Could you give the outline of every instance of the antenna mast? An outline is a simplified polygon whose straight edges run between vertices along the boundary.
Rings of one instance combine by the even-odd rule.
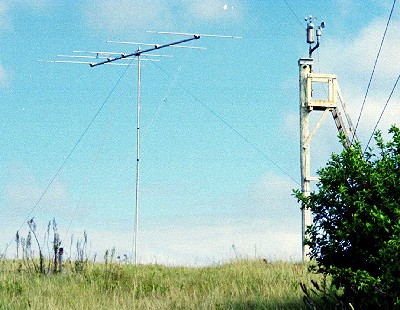
[[[157,44],[150,48],[143,50],[139,47],[136,52],[129,54],[122,54],[113,58],[108,58],[107,60],[101,61],[97,63],[90,63],[90,66],[93,67],[100,65],[107,64],[123,59],[130,57],[137,57],[138,69],[137,99],[137,133],[136,156],[136,167],[135,190],[135,223],[134,246],[134,264],[137,265],[138,261],[138,246],[139,224],[139,210],[140,178],[140,118],[141,84],[141,54],[149,52],[167,47],[170,47],[194,40],[200,39],[200,36],[194,35],[190,38],[186,39],[162,45]],[[123,44],[127,44],[127,42],[117,42]],[[115,43],[115,41],[108,41],[111,43]]]
[[[137,115],[137,151],[136,172],[135,197],[136,195],[135,218],[135,226],[134,249],[134,261],[136,266],[138,260],[138,256],[139,212],[139,206],[140,164],[140,87],[141,67],[140,63],[141,59],[141,54],[150,52],[167,47],[175,47],[186,48],[205,49],[201,47],[187,46],[180,45],[193,40],[198,40],[202,36],[224,38],[241,38],[241,37],[213,35],[201,34],[203,35],[185,33],[167,32],[159,32],[151,31],[150,33],[160,34],[179,35],[189,36],[190,38],[185,39],[162,45],[154,44],[155,45],[139,43],[122,41],[108,41],[109,43],[130,44],[138,44],[148,46],[153,46],[153,47],[143,50],[138,49],[136,52],[128,54],[122,54],[112,58],[108,58],[107,60],[96,63],[91,63],[90,66],[93,67],[104,64],[109,64],[116,61],[130,57],[138,57],[138,70]]]
[[[140,113],[141,77],[141,70],[140,55],[137,56],[138,66],[138,74],[137,97],[137,150],[136,171],[135,194],[135,235],[134,246],[135,244],[134,258],[135,266],[137,263],[138,244],[139,220],[139,188],[140,166]],[[138,51],[141,49],[139,47]]]
[[[134,64],[130,63],[120,63],[119,60],[126,60],[131,57],[137,57],[138,71],[137,100],[137,121],[136,170],[135,193],[135,225],[134,248],[134,258],[135,266],[138,262],[138,247],[139,205],[140,165],[140,128],[141,80],[141,55],[147,53],[167,47],[185,48],[206,50],[204,47],[188,46],[181,44],[200,39],[201,36],[208,37],[238,39],[243,38],[236,36],[227,36],[204,34],[198,34],[175,32],[165,32],[147,31],[148,33],[159,34],[163,34],[185,36],[189,36],[189,38],[165,44],[155,44],[141,43],[122,41],[106,41],[109,43],[113,43],[134,45],[151,46],[148,48],[141,51],[140,46],[135,52],[131,53],[106,52],[98,51],[72,51],[75,53],[84,53],[90,55],[76,55],[72,56],[64,55],[58,55],[56,56],[66,58],[69,60],[37,60],[40,62],[64,63],[81,64],[87,64],[91,67],[94,67],[102,65],[113,65],[130,66]],[[168,55],[161,55],[149,54],[146,56],[163,57],[173,57]],[[142,59],[146,61],[150,59]],[[158,60],[150,60],[153,61],[160,61]]]

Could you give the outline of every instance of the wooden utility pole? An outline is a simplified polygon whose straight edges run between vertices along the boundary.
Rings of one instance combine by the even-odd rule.
[[[300,101],[300,154],[301,176],[301,187],[303,195],[307,197],[310,195],[310,145],[307,141],[309,137],[309,125],[310,111],[307,105],[307,76],[311,73],[312,59],[299,59],[299,69]],[[302,260],[306,261],[310,250],[308,246],[304,244],[306,237],[306,228],[311,225],[311,210],[304,208],[302,211],[302,242],[303,246],[302,253]]]
[[[344,121],[339,110],[338,99],[340,99],[342,110],[344,111],[347,121],[347,125],[351,134],[355,141],[357,140],[351,120],[346,110],[345,104],[341,94],[336,75],[330,74],[315,73],[312,71],[313,61],[312,54],[319,46],[322,29],[326,23],[321,23],[316,32],[317,42],[313,47],[315,37],[314,26],[312,22],[313,18],[310,16],[307,28],[307,43],[310,44],[309,53],[309,58],[303,58],[298,61],[299,69],[300,114],[300,157],[301,179],[301,189],[304,196],[309,197],[311,189],[311,181],[318,181],[318,177],[312,177],[310,168],[311,158],[310,144],[314,136],[320,127],[327,115],[331,112],[337,128],[340,133],[344,134],[345,138],[345,146],[349,147],[351,144],[348,132]],[[307,238],[307,227],[312,224],[311,209],[305,208],[302,211],[302,262],[309,261],[310,248],[304,243]],[[328,91],[326,99],[317,99],[313,98],[313,83],[325,84]],[[312,111],[321,111],[322,114],[310,133],[310,115]]]

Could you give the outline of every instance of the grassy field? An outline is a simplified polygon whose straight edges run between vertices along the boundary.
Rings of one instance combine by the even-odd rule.
[[[299,286],[300,282],[308,283],[307,265],[283,262],[267,263],[263,261],[236,261],[222,265],[203,268],[167,267],[154,265],[146,266],[137,266],[121,264],[97,264],[90,263],[80,272],[74,271],[72,263],[65,262],[63,273],[42,275],[26,271],[21,261],[0,260],[0,309],[306,309],[302,299],[304,295]]]

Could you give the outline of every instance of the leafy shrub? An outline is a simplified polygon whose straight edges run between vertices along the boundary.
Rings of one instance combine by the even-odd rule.
[[[333,285],[343,288],[343,300],[357,308],[372,308],[387,309],[400,308],[400,148],[400,130],[394,125],[389,131],[393,139],[385,144],[380,133],[375,135],[378,151],[374,153],[371,148],[363,154],[360,145],[356,144],[346,149],[339,155],[333,154],[327,165],[318,172],[320,179],[317,185],[319,190],[306,197],[298,191],[294,193],[304,208],[310,208],[313,214],[313,224],[307,229],[308,237],[306,242],[311,248],[310,258],[316,260],[315,272],[332,275]]]

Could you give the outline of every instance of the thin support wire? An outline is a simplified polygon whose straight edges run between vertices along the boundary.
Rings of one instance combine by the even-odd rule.
[[[239,137],[256,151],[263,157],[267,160],[295,183],[300,186],[300,183],[287,171],[268,156],[261,149],[261,148],[254,144],[227,121],[210,107],[205,103],[199,99],[191,92],[186,89],[181,87],[177,84],[177,88],[187,94],[206,109],[226,126],[230,129]],[[152,63],[165,74],[172,79],[171,75],[158,65],[158,64]]]
[[[123,77],[127,71],[128,66],[123,72],[99,108],[83,132],[70,151],[60,166],[57,170],[52,178],[33,206],[24,220],[18,230],[21,230],[23,226],[29,219],[35,210],[39,205],[44,197],[47,193],[51,186],[57,178],[61,171],[64,167],[80,143],[83,139],[98,116],[108,101]]]

